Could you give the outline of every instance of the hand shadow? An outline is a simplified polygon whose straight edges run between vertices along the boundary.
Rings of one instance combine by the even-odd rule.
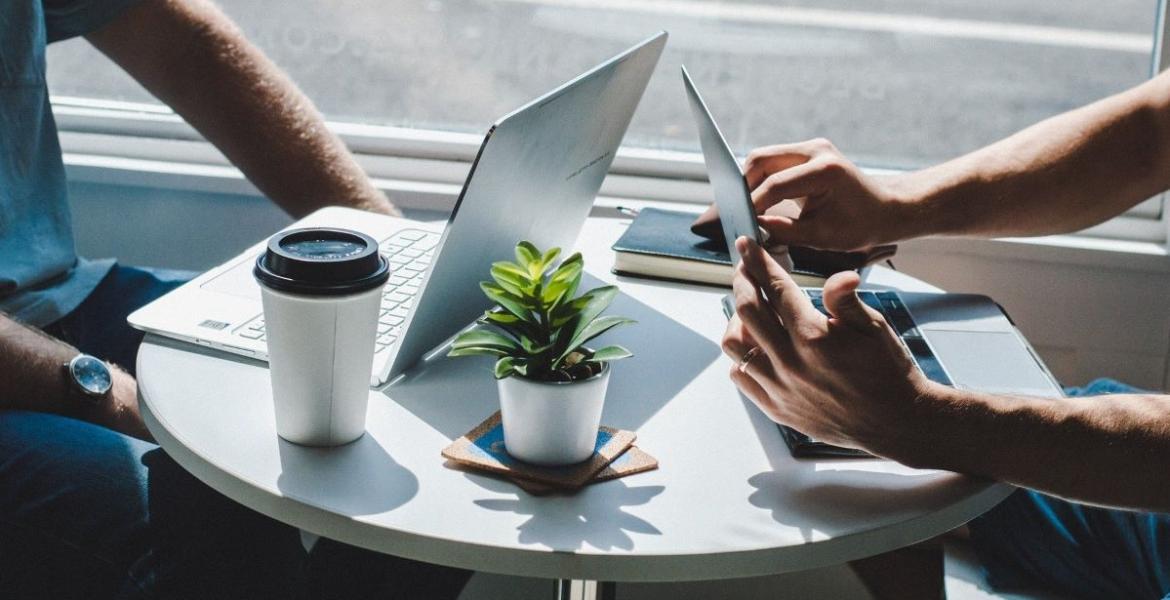
[[[804,541],[813,541],[815,531],[831,537],[857,533],[858,523],[863,523],[867,529],[877,529],[918,515],[928,508],[940,508],[969,494],[969,490],[955,484],[956,475],[937,473],[909,474],[877,472],[853,469],[844,466],[840,469],[818,469],[816,463],[802,463],[781,471],[766,471],[752,476],[748,481],[756,490],[749,498],[751,505],[771,511],[772,518],[779,523],[799,529]]]
[[[886,460],[877,458],[819,459],[797,459],[792,456],[777,426],[741,393],[744,409],[749,411],[753,427],[772,468],[748,478],[755,490],[748,499],[752,505],[769,511],[776,522],[799,529],[804,541],[812,541],[814,531],[833,536],[858,532],[858,523],[864,523],[866,528],[875,529],[945,507],[968,496],[988,482],[948,472],[916,471],[900,465],[883,469],[877,463]]]
[[[417,478],[413,473],[396,462],[373,436],[368,432],[356,441],[339,447],[319,448],[298,445],[278,438],[281,473],[276,484],[284,496],[303,502],[310,498],[328,498],[330,511],[350,517],[370,515],[387,512],[404,504],[414,497],[420,487]]]
[[[518,527],[518,542],[526,544],[538,544],[555,551],[571,552],[580,550],[587,544],[593,548],[605,551],[615,549],[632,550],[635,545],[629,533],[660,535],[660,530],[650,523],[625,511],[623,507],[645,505],[664,491],[664,486],[650,486],[628,487],[624,481],[616,480],[590,486],[570,496],[549,496],[535,497],[518,491],[516,499],[482,499],[474,501],[476,505],[490,510],[527,515],[531,517]],[[477,475],[467,474],[485,487],[504,492],[517,490],[513,484]]]

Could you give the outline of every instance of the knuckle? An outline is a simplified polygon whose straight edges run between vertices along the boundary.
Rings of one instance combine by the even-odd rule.
[[[820,152],[835,152],[836,149],[832,142],[826,138],[822,137],[817,137],[810,141],[810,145]]]
[[[760,148],[756,148],[749,152],[745,160],[745,171],[752,171],[760,168],[760,164],[767,155],[767,152]]]
[[[820,328],[809,324],[800,324],[795,330],[795,334],[805,345],[813,347],[819,347],[824,345],[827,341],[828,337],[826,332]]]
[[[828,156],[822,159],[821,172],[831,175],[839,175],[848,172],[849,168],[849,164],[847,160],[838,155]]]

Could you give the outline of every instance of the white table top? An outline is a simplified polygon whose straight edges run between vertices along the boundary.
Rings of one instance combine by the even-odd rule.
[[[760,575],[826,566],[886,551],[941,534],[984,512],[1006,496],[1011,487],[944,472],[915,470],[884,460],[794,460],[774,426],[737,391],[727,376],[731,363],[718,348],[725,325],[717,289],[612,276],[610,246],[629,221],[591,218],[580,238],[589,273],[598,279],[621,284],[622,293],[610,313],[636,318],[640,324],[609,333],[604,341],[626,344],[637,356],[615,364],[602,423],[638,432],[638,445],[660,461],[659,470],[591,486],[572,496],[535,497],[506,482],[445,467],[439,451],[499,408],[488,359],[436,359],[416,375],[381,391],[372,391],[365,437],[337,449],[308,449],[278,439],[276,432],[266,365],[150,336],[142,346],[138,366],[142,410],[152,434],[179,463],[214,488],[253,509],[310,532],[379,551],[440,564],[523,576],[614,581],[675,581]],[[888,269],[874,269],[870,282],[918,292],[934,288]]]

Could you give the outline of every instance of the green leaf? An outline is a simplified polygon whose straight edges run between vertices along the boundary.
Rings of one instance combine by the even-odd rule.
[[[575,329],[569,338],[575,338],[580,331],[598,315],[606,309],[616,296],[618,291],[616,287],[611,285],[595,288],[566,304],[561,305],[554,315],[553,326],[558,328],[571,322]]]
[[[494,266],[491,270],[491,275],[497,285],[515,296],[522,298],[528,294],[528,289],[532,283],[526,278],[519,277],[503,271],[498,271]]]
[[[528,374],[529,363],[526,359],[508,356],[498,359],[494,367],[494,374],[495,378],[500,379],[517,374],[523,376]]]
[[[543,293],[542,298],[546,305],[555,306],[567,299],[572,297],[580,283],[583,271],[583,262],[579,253],[569,258],[557,268],[549,278],[549,282]]]
[[[518,263],[531,277],[536,278],[532,273],[532,264],[539,261],[541,254],[539,250],[530,242],[526,241],[521,241],[516,245],[515,253]]]
[[[553,280],[562,279],[566,279],[572,276],[574,271],[579,272],[583,267],[583,256],[579,253],[575,253],[561,263],[549,278]]]
[[[495,363],[494,370],[494,377],[497,379],[502,379],[511,375],[515,372],[515,358],[511,356],[506,356],[501,358]]]
[[[497,284],[490,282],[481,282],[480,286],[485,295],[490,299],[498,304],[504,309],[523,320],[528,320],[532,317],[530,311],[522,298],[509,292]]]
[[[510,312],[497,310],[487,310],[481,318],[480,321],[486,323],[491,323],[501,325],[507,325],[520,322],[520,318]]]
[[[595,319],[575,333],[568,343],[567,347],[562,354],[562,357],[572,351],[575,350],[592,339],[615,327],[636,322],[629,318],[614,316],[604,316]]]
[[[495,356],[497,357],[510,355],[507,351],[497,348],[481,346],[469,346],[457,349],[453,349],[448,352],[447,356],[452,357],[457,357],[479,355]]]
[[[630,351],[621,346],[615,345],[610,345],[597,350],[588,360],[588,362],[606,362],[634,356]]]
[[[527,269],[517,264],[510,261],[500,261],[492,264],[491,270],[494,274],[497,270],[508,273],[520,278],[527,280],[529,279]]]
[[[475,347],[492,348],[512,352],[520,350],[521,346],[514,340],[497,332],[487,329],[477,328],[462,333],[452,342],[452,350],[461,350],[465,348]]]
[[[542,256],[540,261],[542,266],[542,273],[548,266],[552,265],[554,261],[561,251],[560,247],[555,247],[546,251]]]
[[[520,345],[524,352],[530,356],[538,355],[548,350],[551,346],[551,344],[538,345],[536,341],[532,340],[529,336],[523,335],[520,338]]]

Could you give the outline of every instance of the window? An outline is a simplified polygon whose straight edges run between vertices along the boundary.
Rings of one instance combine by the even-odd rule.
[[[332,121],[481,134],[493,119],[661,28],[672,32],[668,48],[626,139],[627,147],[695,153],[698,146],[678,74],[678,65],[687,64],[738,152],[763,144],[825,136],[861,165],[909,169],[951,158],[1000,138],[1037,121],[1132,86],[1150,75],[1155,13],[1151,0],[1091,1],[994,0],[986,2],[911,0],[795,0],[791,2],[680,0],[220,0],[220,4],[244,31],[295,79]],[[152,102],[150,97],[81,41],[69,41],[50,49],[50,88],[56,96]],[[1165,236],[1159,199],[1142,205],[1130,218],[1154,223],[1133,236]],[[1129,235],[1127,226],[1105,231],[1109,235]]]

